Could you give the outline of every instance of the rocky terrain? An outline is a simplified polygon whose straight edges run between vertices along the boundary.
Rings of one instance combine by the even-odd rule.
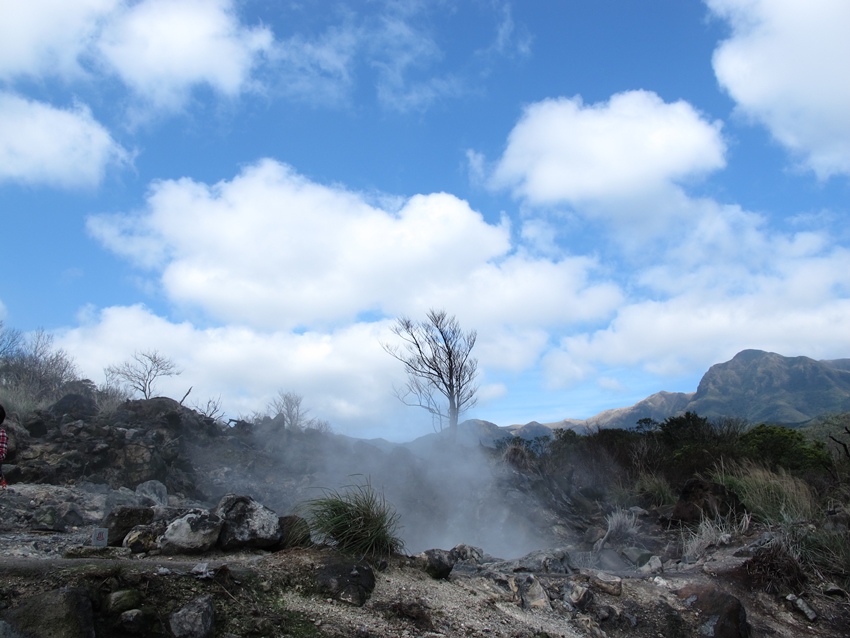
[[[433,450],[423,457],[403,448],[388,450],[318,432],[282,432],[271,423],[225,427],[167,399],[128,402],[108,416],[82,396],[69,396],[42,413],[6,419],[12,445],[4,469],[10,486],[0,494],[0,637],[150,636],[426,636],[430,637],[683,636],[846,636],[850,621],[850,599],[839,586],[790,572],[772,552],[771,531],[743,520],[713,536],[698,537],[693,526],[703,511],[736,511],[734,497],[707,483],[691,483],[676,507],[615,511],[572,492],[558,477],[528,476],[490,450]],[[400,508],[407,548],[403,553],[367,561],[319,543],[306,526],[303,505],[322,487],[335,487],[359,469]],[[834,525],[847,525],[846,515],[836,511]]]

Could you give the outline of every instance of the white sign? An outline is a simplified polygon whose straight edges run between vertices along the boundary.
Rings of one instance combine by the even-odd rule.
[[[95,547],[106,547],[108,543],[108,528],[94,528],[92,535],[92,545]]]

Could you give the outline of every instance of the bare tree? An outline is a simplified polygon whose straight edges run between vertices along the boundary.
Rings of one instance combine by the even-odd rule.
[[[0,362],[19,350],[23,339],[21,331],[11,328],[5,327],[3,320],[0,320]]]
[[[281,421],[284,428],[296,431],[309,429],[319,431],[323,433],[329,433],[333,430],[328,422],[314,417],[309,416],[309,409],[303,407],[303,396],[294,392],[287,392],[280,390],[277,395],[266,408],[271,414],[273,419]]]
[[[157,350],[135,351],[130,359],[120,364],[108,366],[104,371],[107,379],[107,385],[111,385],[116,381],[125,384],[142,395],[144,399],[150,399],[153,394],[156,380],[163,377],[177,376],[181,373],[176,364],[170,359],[160,354]]]
[[[19,331],[5,329],[0,324],[0,384],[25,390],[27,394],[40,401],[54,397],[65,385],[78,379],[76,364],[67,352],[60,348],[55,348],[53,335],[40,328],[24,339]]]
[[[454,316],[448,316],[445,311],[430,309],[425,320],[417,322],[401,316],[390,330],[402,340],[402,345],[382,343],[385,351],[404,364],[408,379],[403,388],[395,390],[398,398],[406,404],[426,409],[433,417],[436,429],[443,430],[445,423],[452,432],[456,431],[460,414],[477,403],[475,379],[477,375],[477,360],[470,355],[478,337],[475,330],[464,332]]]

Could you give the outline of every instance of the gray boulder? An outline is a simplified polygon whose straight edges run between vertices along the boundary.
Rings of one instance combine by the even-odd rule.
[[[738,598],[712,585],[704,584],[689,584],[677,591],[677,596],[684,601],[686,605],[700,611],[700,618],[699,635],[708,638],[750,638],[750,627],[748,623],[745,608]]]
[[[212,596],[208,595],[194,599],[169,616],[169,627],[175,638],[210,638],[214,635],[215,613]]]
[[[509,573],[523,572],[540,574],[545,573],[562,574],[571,573],[574,569],[570,561],[569,553],[564,549],[551,549],[534,551],[520,558],[512,560],[487,563],[486,567],[494,571]]]
[[[201,553],[211,550],[216,544],[222,529],[222,520],[216,515],[206,511],[199,511],[191,512],[173,521],[168,525],[159,540],[159,547],[164,554]]]
[[[139,484],[135,489],[135,493],[145,503],[152,506],[168,506],[168,492],[166,487],[162,482],[155,480],[150,480]]]
[[[325,561],[318,569],[315,574],[315,587],[320,594],[331,598],[357,606],[363,606],[370,596],[375,587],[376,581],[374,573],[370,566],[364,562],[355,563],[332,558]]]
[[[439,579],[447,579],[458,560],[457,556],[454,552],[440,549],[429,549],[417,555],[416,558],[422,565],[424,569],[432,578]]]
[[[120,506],[111,510],[104,518],[99,526],[108,529],[108,546],[121,546],[125,537],[134,527],[151,523],[153,519],[153,512],[149,507],[126,506]]]
[[[240,496],[228,493],[211,512],[221,518],[223,522],[218,545],[224,550],[230,550],[244,548],[269,548],[279,545],[282,535],[279,516],[272,510],[259,503],[249,496]]]

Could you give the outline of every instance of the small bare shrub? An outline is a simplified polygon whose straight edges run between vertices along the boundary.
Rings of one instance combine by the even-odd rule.
[[[616,544],[622,544],[631,540],[639,534],[639,526],[636,515],[620,508],[617,508],[605,517],[608,525],[605,536],[594,545],[594,553],[598,554],[604,547],[607,543]]]
[[[770,594],[796,593],[801,591],[807,580],[804,570],[797,558],[785,543],[779,540],[775,540],[766,546],[758,550],[756,554],[744,564],[744,568],[749,579],[751,587],[762,590]]]
[[[736,521],[730,517],[713,519],[703,518],[695,529],[682,528],[682,555],[692,560],[697,560],[705,555],[706,551],[711,547],[729,543],[732,539],[744,526],[749,524],[748,518],[742,517],[742,522]]]

